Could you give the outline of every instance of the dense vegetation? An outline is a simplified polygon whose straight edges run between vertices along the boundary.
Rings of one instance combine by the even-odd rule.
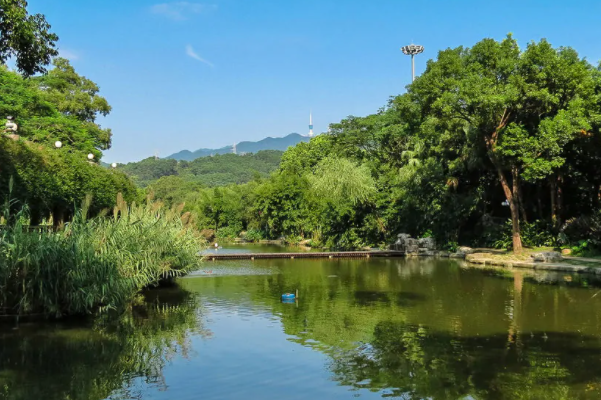
[[[107,115],[112,109],[95,83],[77,73],[67,60],[58,57],[53,60],[54,67],[43,75],[31,76],[37,72],[46,72],[45,66],[56,53],[53,46],[56,36],[47,32],[49,27],[42,15],[28,16],[24,0],[0,0],[0,62],[4,63],[9,56],[15,56],[19,73],[9,71],[5,65],[0,66],[0,117],[12,116],[17,125],[0,138],[0,196],[4,211],[0,221],[0,315],[26,315],[59,316],[88,314],[113,310],[123,311],[134,302],[141,290],[181,275],[199,262],[198,252],[203,241],[192,226],[193,220],[189,212],[182,214],[181,207],[170,209],[149,200],[143,205],[136,205],[138,189],[124,172],[103,168],[97,163],[111,144],[111,130],[100,127],[96,117]],[[51,222],[56,229],[30,230],[28,226]]]
[[[252,154],[246,154],[242,155],[230,154],[217,155],[210,157],[201,157],[191,161],[177,161],[173,159],[158,159],[153,157],[145,159],[139,162],[134,162],[123,165],[119,165],[119,169],[131,176],[135,183],[142,187],[147,186],[160,178],[174,176],[179,177],[182,181],[200,186],[212,187],[246,183],[257,177],[266,177],[278,167],[283,152],[274,150],[265,150]]]
[[[190,216],[181,214],[180,210],[164,208],[161,204],[149,201],[144,205],[129,205],[119,198],[111,217],[87,219],[87,212],[91,202],[89,197],[73,220],[59,233],[49,232],[31,233],[24,229],[20,218],[0,232],[0,314],[17,315],[39,314],[53,316],[90,314],[99,311],[117,310],[121,311],[134,300],[141,289],[181,275],[199,263],[198,253],[201,242],[195,229],[190,228]]]
[[[351,117],[331,126],[331,133],[300,144],[284,153],[280,167],[269,179],[209,190],[190,187],[169,195],[171,202],[185,201],[187,209],[200,213],[199,227],[217,229],[232,234],[248,229],[253,236],[272,237],[287,236],[295,240],[310,239],[316,244],[344,248],[384,244],[401,231],[420,236],[435,236],[441,243],[513,247],[518,252],[523,243],[528,246],[557,245],[601,245],[601,180],[598,166],[601,159],[601,72],[570,48],[553,48],[545,39],[520,50],[515,40],[510,36],[501,42],[486,38],[469,49],[462,47],[440,51],[437,60],[429,61],[426,71],[409,86],[406,93],[391,99],[378,113],[364,117]]]
[[[112,110],[107,101],[98,94],[99,88],[95,83],[77,74],[67,60],[59,58],[54,60],[54,67],[46,75],[26,78],[0,65],[0,85],[2,92],[0,99],[0,117],[13,116],[19,127],[17,140],[4,137],[0,139],[0,197],[7,199],[10,179],[14,179],[13,197],[17,200],[16,207],[28,206],[31,212],[32,225],[53,217],[57,224],[73,215],[76,204],[80,204],[87,194],[92,194],[94,202],[90,211],[94,213],[114,205],[117,193],[122,193],[127,201],[133,201],[138,193],[133,183],[124,173],[103,169],[95,163],[88,163],[87,154],[94,154],[96,161],[101,159],[103,151],[111,147],[111,131],[96,124],[97,115],[106,115]],[[62,142],[62,148],[55,148],[55,141]],[[0,124],[4,124],[4,119],[0,119]]]

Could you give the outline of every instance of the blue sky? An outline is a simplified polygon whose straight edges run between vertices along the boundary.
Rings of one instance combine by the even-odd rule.
[[[316,133],[326,131],[329,124],[350,115],[367,115],[384,106],[390,96],[402,93],[411,80],[410,61],[399,48],[412,42],[425,46],[425,53],[416,58],[416,72],[421,73],[427,59],[435,57],[438,50],[461,45],[469,46],[485,37],[501,39],[511,31],[523,47],[528,41],[546,38],[555,46],[571,46],[595,64],[601,59],[601,1],[494,1],[312,0],[220,0],[173,2],[155,0],[29,0],[30,12],[42,12],[60,37],[60,49],[64,57],[70,58],[77,71],[99,84],[102,93],[113,107],[111,115],[100,120],[102,125],[113,129],[113,148],[105,153],[104,161],[124,162],[142,159],[158,152],[161,157],[183,149],[214,148],[245,140],[259,140],[267,136],[283,136],[292,132],[307,134],[308,114],[312,109]]]

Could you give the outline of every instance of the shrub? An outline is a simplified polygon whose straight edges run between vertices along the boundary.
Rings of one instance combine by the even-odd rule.
[[[263,239],[265,234],[261,231],[256,229],[249,229],[244,236],[245,239],[252,242],[257,242]]]
[[[225,227],[219,228],[216,233],[216,238],[221,239],[232,239],[237,238],[241,230],[237,227],[233,226],[227,226]]]
[[[521,233],[520,231],[522,242],[524,247],[538,247],[549,246],[556,247],[558,244],[558,238],[553,232],[552,226],[546,221],[537,220],[530,223],[524,222],[520,222]],[[508,220],[499,231],[497,239],[491,244],[496,248],[510,249],[513,247],[512,234],[512,225],[511,220]]]
[[[181,209],[165,209],[161,203],[148,202],[144,205],[129,205],[119,196],[111,217],[86,218],[91,199],[88,197],[74,219],[61,232],[27,232],[22,225],[22,218],[13,218],[13,223],[0,233],[0,312],[6,314],[38,314],[59,316],[121,310],[133,301],[141,289],[181,275],[199,263],[198,253],[203,241],[194,229],[189,228],[186,216],[181,214]]]

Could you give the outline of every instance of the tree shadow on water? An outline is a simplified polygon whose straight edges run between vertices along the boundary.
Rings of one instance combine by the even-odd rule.
[[[177,355],[186,357],[190,350],[189,339],[192,334],[206,334],[201,325],[196,297],[183,290],[174,288],[149,291],[145,293],[145,301],[117,319],[101,319],[91,323],[79,321],[50,324],[23,325],[18,330],[6,329],[0,330],[0,399],[90,400],[106,398],[110,395],[126,389],[133,379],[140,378],[158,388],[167,387],[163,375],[163,369],[170,359]],[[133,393],[128,393],[125,397],[130,398]]]
[[[479,399],[601,399],[601,367],[600,356],[601,344],[599,338],[566,333],[542,332],[465,337],[445,332],[435,332],[423,327],[394,322],[381,322],[375,328],[373,341],[353,351],[341,352],[335,356],[331,367],[337,381],[344,385],[372,390],[386,390],[385,397],[398,397],[406,399],[456,399],[468,396]]]
[[[426,300],[426,296],[418,293],[410,292],[390,293],[379,291],[362,291],[354,291],[354,300],[357,305],[364,306],[368,306],[380,303],[388,305],[393,303],[400,306],[413,306],[418,302]]]

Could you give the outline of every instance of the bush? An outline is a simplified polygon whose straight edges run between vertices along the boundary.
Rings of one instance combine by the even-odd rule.
[[[588,244],[585,246],[589,249],[601,249],[601,209],[592,215],[573,218],[567,221],[562,227],[560,234],[562,244],[569,245],[574,245],[578,246],[584,242]]]
[[[225,226],[227,227],[219,228],[216,233],[216,238],[221,239],[232,239],[237,238],[241,230],[240,228],[233,226]]]
[[[22,218],[6,218],[15,221],[0,234],[0,313],[20,315],[37,314],[58,316],[84,314],[114,310],[122,310],[135,299],[141,289],[184,274],[199,263],[198,253],[203,241],[195,231],[188,227],[187,215],[176,209],[167,210],[160,203],[134,204],[130,206],[119,196],[112,218],[102,217],[87,220],[87,212],[91,201],[89,197],[72,222],[68,223],[63,231],[30,233],[23,229]]]
[[[546,221],[537,220],[530,223],[524,222],[520,223],[520,231],[523,247],[556,247],[558,244],[558,237],[553,232],[552,226]],[[508,220],[499,231],[499,236],[492,244],[494,248],[513,249],[512,230],[512,225],[511,220]]]
[[[252,242],[257,242],[263,239],[265,234],[261,231],[256,229],[249,229],[244,236],[245,239]]]

